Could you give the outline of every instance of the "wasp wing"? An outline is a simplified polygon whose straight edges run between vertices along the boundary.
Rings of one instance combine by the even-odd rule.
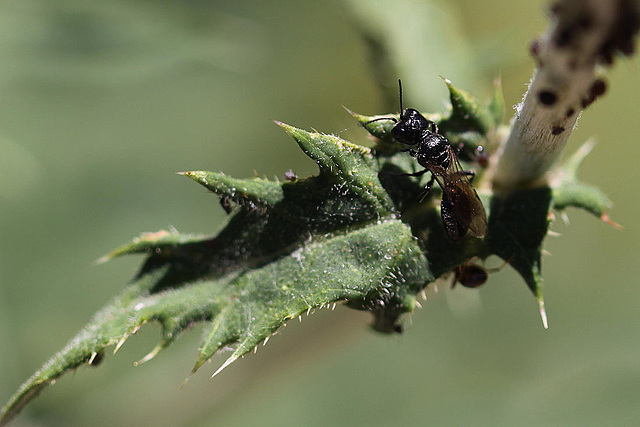
[[[480,238],[485,236],[487,228],[487,217],[482,203],[476,191],[469,180],[469,173],[463,170],[453,150],[448,147],[449,165],[446,169],[435,165],[428,167],[442,189],[446,212],[449,222],[453,219],[457,222],[457,226],[446,227],[448,234],[454,240],[461,238],[468,229],[473,237]]]

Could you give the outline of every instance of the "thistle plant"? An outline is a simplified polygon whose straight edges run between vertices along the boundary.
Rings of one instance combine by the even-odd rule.
[[[609,224],[609,199],[595,187],[579,181],[576,170],[590,148],[587,144],[559,166],[556,162],[581,112],[605,92],[604,70],[619,54],[632,55],[640,20],[639,4],[634,0],[602,1],[562,0],[551,6],[549,30],[530,45],[537,67],[528,90],[510,125],[503,125],[504,106],[499,82],[492,98],[482,103],[444,78],[451,106],[444,115],[421,111],[459,151],[459,159],[477,173],[474,182],[488,215],[487,235],[481,239],[468,236],[458,241],[451,240],[442,225],[439,187],[435,186],[427,198],[419,200],[428,177],[411,177],[418,166],[390,134],[395,122],[378,118],[398,118],[397,112],[382,111],[375,115],[351,113],[357,123],[373,138],[373,148],[357,145],[332,135],[307,131],[284,123],[276,122],[318,166],[318,175],[302,178],[289,173],[283,181],[259,178],[237,179],[219,172],[191,171],[181,173],[215,194],[230,217],[217,236],[187,235],[170,230],[144,234],[104,257],[103,261],[134,253],[147,256],[133,280],[97,313],[87,326],[25,383],[3,409],[0,424],[5,424],[43,389],[66,372],[87,364],[98,365],[106,351],[116,352],[144,323],[157,322],[162,326],[162,338],[155,348],[137,363],[149,361],[197,321],[206,324],[193,373],[220,350],[231,347],[231,354],[214,375],[265,341],[290,320],[320,308],[340,304],[372,313],[372,328],[381,333],[402,332],[402,315],[414,311],[423,292],[438,278],[447,275],[472,258],[484,259],[495,254],[517,271],[537,301],[544,327],[548,326],[541,283],[541,252],[554,213],[577,206]],[[365,33],[388,74],[397,73],[397,64],[375,33]]]

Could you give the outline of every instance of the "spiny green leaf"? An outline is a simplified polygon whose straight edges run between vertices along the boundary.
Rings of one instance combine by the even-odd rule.
[[[399,118],[399,114],[395,114],[372,116],[367,116],[356,113],[345,107],[343,107],[348,113],[358,121],[360,125],[366,129],[372,136],[390,144],[396,144],[391,135],[391,131]]]
[[[588,140],[577,150],[562,163],[554,172],[556,179],[562,182],[566,182],[577,181],[578,170],[584,160],[595,147],[595,140],[592,139]]]
[[[141,362],[147,361],[172,342],[181,331],[198,321],[210,322],[196,365],[196,369],[222,346],[235,345],[235,350],[224,366],[252,349],[289,319],[314,308],[342,300],[358,301],[361,309],[369,307],[376,319],[375,327],[384,332],[394,332],[399,314],[413,309],[414,300],[412,296],[433,279],[423,255],[409,228],[397,219],[396,207],[378,179],[379,163],[366,148],[353,145],[336,137],[309,132],[280,124],[320,167],[321,175],[292,182],[276,183],[261,179],[238,180],[218,173],[204,172],[183,173],[239,206],[224,229],[215,237],[181,235],[174,231],[145,234],[109,255],[105,259],[131,253],[147,253],[148,257],[137,279],[97,315],[88,326],[24,385],[3,411],[2,420],[7,420],[40,390],[65,372],[92,361],[112,344],[116,350],[144,323],[157,320],[162,326],[163,334],[160,342]]]
[[[549,216],[552,200],[552,190],[547,187],[533,189],[526,189],[513,192],[507,195],[494,195],[491,201],[489,224],[489,229],[486,239],[491,252],[510,262],[510,265],[518,271],[538,300],[542,303],[541,275],[540,277],[542,243],[547,233],[550,222]]]
[[[228,176],[222,173],[202,171],[189,171],[178,173],[192,179],[223,198],[241,205],[245,205],[251,207],[263,207],[269,205],[274,205],[283,199],[282,187],[279,183],[260,178],[246,179],[239,179]]]
[[[568,207],[576,207],[584,210],[594,215],[605,222],[620,228],[620,226],[609,219],[608,212],[612,204],[611,200],[597,188],[588,184],[579,181],[577,177],[579,166],[596,144],[592,141],[587,141],[554,172],[555,178],[553,181],[553,208],[559,211],[563,211]]]
[[[204,235],[182,234],[178,233],[177,230],[161,230],[157,232],[143,233],[138,237],[132,240],[132,242],[119,248],[99,259],[96,263],[102,263],[114,258],[124,255],[144,253],[156,253],[165,252],[184,244],[203,240]]]
[[[452,109],[449,117],[441,121],[440,125],[445,132],[454,132],[475,131],[485,136],[489,131],[495,127],[495,117],[490,109],[482,106],[469,94],[453,86],[450,80],[443,78],[448,88],[449,92]],[[499,108],[499,105],[495,105],[494,108]]]
[[[304,152],[319,165],[321,173],[336,180],[347,189],[354,192],[358,197],[376,207],[377,212],[381,215],[388,215],[394,210],[392,202],[379,182],[376,170],[372,169],[374,161],[372,154],[368,148],[350,143],[334,136],[316,133],[311,133],[280,122],[275,122],[295,139]]]
[[[106,307],[59,353],[48,362],[24,384],[2,412],[2,420],[7,421],[43,388],[66,372],[87,363],[109,346],[116,345],[116,350],[143,324],[156,320],[162,325],[163,337],[159,344],[143,361],[147,361],[174,340],[179,333],[197,321],[208,321],[210,325],[204,336],[194,371],[223,346],[236,345],[235,350],[223,367],[248,352],[267,338],[287,321],[313,309],[344,300],[386,301],[392,296],[399,301],[404,301],[404,296],[396,298],[394,293],[398,290],[417,292],[432,278],[427,269],[425,259],[408,227],[398,220],[389,220],[362,227],[347,234],[314,237],[309,243],[285,256],[274,259],[257,268],[239,270],[222,276],[205,274],[197,280],[174,284],[160,292],[158,284],[167,278],[171,270],[183,264],[180,258],[165,258],[162,266],[147,265],[136,280]],[[413,310],[413,305],[400,308],[403,312]]]
[[[553,190],[553,208],[559,211],[565,210],[568,207],[576,207],[584,210],[592,214],[601,219],[606,216],[612,204],[609,198],[597,188],[593,186],[579,182],[567,182]]]
[[[156,271],[152,274],[145,275],[125,289],[120,295],[112,300],[107,306],[97,313],[89,325],[67,344],[65,348],[53,357],[28,380],[22,385],[0,413],[0,425],[5,425],[31,400],[37,396],[45,387],[53,383],[56,379],[69,370],[90,362],[95,355],[100,354],[108,346],[118,343],[122,344],[126,338],[132,334],[143,321],[138,317],[132,318],[122,318],[122,312],[137,314],[135,308],[135,299],[151,289],[163,271]]]
[[[233,297],[224,309],[221,318],[214,320],[206,332],[194,371],[222,347],[236,345],[235,350],[223,366],[252,350],[258,344],[271,335],[284,322],[312,309],[337,301],[359,299],[382,300],[387,293],[393,293],[396,288],[416,292],[424,286],[431,277],[426,269],[426,262],[408,228],[396,219],[364,228],[347,234],[326,239],[321,238],[311,244],[259,269],[241,274],[230,283]],[[405,312],[413,308],[406,307]]]

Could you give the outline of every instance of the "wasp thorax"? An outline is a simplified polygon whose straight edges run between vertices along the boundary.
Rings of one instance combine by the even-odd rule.
[[[443,135],[427,132],[414,150],[416,154],[412,154],[417,160],[419,164],[427,168],[434,165],[447,170],[451,164],[449,141]]]

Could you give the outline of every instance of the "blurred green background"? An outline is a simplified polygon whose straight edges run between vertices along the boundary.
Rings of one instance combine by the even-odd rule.
[[[113,0],[109,2],[6,0],[0,4],[0,304],[0,401],[5,402],[21,383],[61,347],[130,279],[143,258],[129,257],[95,267],[94,260],[140,233],[174,227],[183,232],[214,233],[226,219],[216,197],[174,172],[186,170],[220,170],[237,177],[280,177],[291,167],[300,177],[316,173],[316,167],[270,119],[337,134],[365,144],[366,139],[340,105],[368,115],[385,112],[362,38],[354,25],[351,2]],[[592,135],[600,142],[583,165],[581,178],[603,189],[616,203],[610,216],[628,229],[620,232],[579,211],[570,211],[571,226],[558,221],[551,227],[563,237],[547,239],[543,269],[550,330],[543,330],[533,296],[515,273],[506,267],[478,291],[441,286],[408,321],[405,335],[387,337],[368,331],[369,315],[339,307],[291,323],[257,352],[230,366],[212,381],[208,378],[225,356],[217,356],[179,389],[195,361],[201,328],[197,326],[151,362],[134,368],[131,364],[146,354],[160,337],[158,326],[147,326],[98,369],[83,368],[62,378],[32,403],[15,421],[15,426],[402,425],[636,425],[640,415],[640,269],[638,170],[640,122],[637,114],[639,59],[619,61],[609,74],[610,92],[584,113],[567,149],[571,152]],[[545,28],[546,1],[460,0],[434,3],[460,39],[450,39],[463,63],[442,61],[436,52],[447,49],[435,42],[431,53],[415,50],[415,58],[430,66],[420,79],[409,76],[404,88],[410,104],[412,91],[433,90],[432,105],[411,105],[420,109],[442,110],[447,95],[438,73],[481,98],[489,94],[493,77],[501,73],[507,106],[518,103],[533,70],[527,43]],[[412,48],[412,26],[398,25],[396,37],[410,53]]]

